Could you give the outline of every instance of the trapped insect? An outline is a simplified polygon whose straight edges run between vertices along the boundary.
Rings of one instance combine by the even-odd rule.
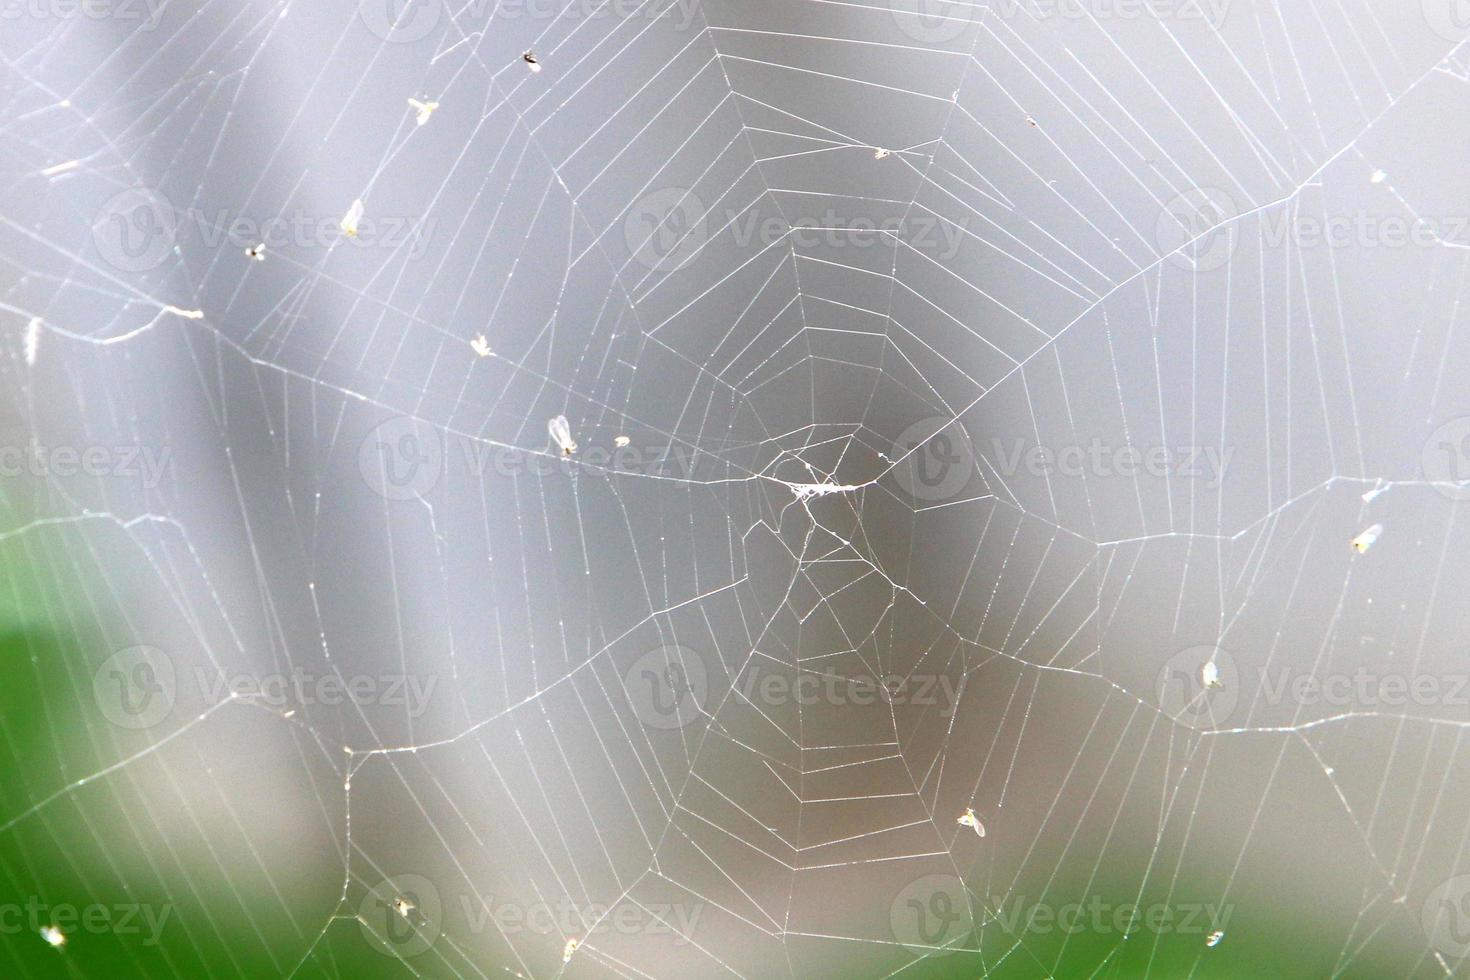
[[[962,815],[957,820],[957,824],[972,828],[980,838],[985,837],[985,829],[982,823],[977,816],[973,808],[967,807]]]
[[[577,444],[572,438],[568,421],[564,415],[559,415],[548,421],[548,431],[552,440],[561,450],[564,456],[569,456],[577,452]]]
[[[355,238],[358,234],[359,225],[364,213],[364,203],[357,198],[340,222],[341,229],[346,236]]]
[[[263,243],[248,247],[244,250],[244,254],[253,261],[263,261],[265,257],[265,245]]]
[[[1375,523],[1361,533],[1350,542],[1353,549],[1359,553],[1364,553],[1376,543],[1383,530],[1383,525]]]
[[[614,445],[618,448],[622,448],[627,447],[630,443],[630,438],[625,435],[617,435],[614,440]]]
[[[874,159],[880,160],[890,156],[891,151],[885,148],[875,147],[873,154]]]
[[[487,357],[491,355],[492,351],[484,334],[479,334],[470,341],[470,345],[475,353],[480,357]]]
[[[521,56],[523,61],[527,64],[530,70],[534,73],[538,73],[543,69],[533,51],[528,50]]]
[[[421,126],[425,125],[429,120],[433,113],[439,106],[438,101],[422,102],[414,98],[408,98],[408,105],[416,110],[416,125]]]
[[[574,938],[567,940],[564,947],[563,954],[563,959],[564,963],[569,962],[580,945],[580,940]]]
[[[1224,685],[1221,679],[1219,666],[1213,658],[1204,663],[1201,669],[1201,679],[1203,686],[1207,689],[1222,689]]]
[[[44,941],[54,948],[60,948],[64,946],[66,942],[66,936],[60,929],[53,925],[48,924],[40,928],[39,932]]]
[[[25,361],[29,365],[34,365],[38,354],[41,329],[44,323],[40,317],[33,317],[29,322],[23,335],[23,349]]]

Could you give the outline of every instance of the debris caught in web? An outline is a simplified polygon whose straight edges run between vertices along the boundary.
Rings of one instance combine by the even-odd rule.
[[[32,317],[27,326],[23,338],[23,349],[25,361],[29,365],[34,365],[37,359],[40,337],[40,333],[43,323],[41,317]]]
[[[364,205],[361,199],[356,199],[340,222],[341,229],[346,236],[355,238],[358,234],[359,225],[364,213]]]
[[[957,818],[957,824],[972,828],[979,837],[985,837],[985,827],[976,814],[973,808],[967,807],[962,815]]]
[[[1351,541],[1352,548],[1359,553],[1364,553],[1376,543],[1383,530],[1383,525],[1375,523],[1361,533]]]
[[[1203,664],[1201,670],[1201,677],[1202,685],[1207,689],[1220,689],[1224,687],[1218,663],[1212,657]]]
[[[437,101],[424,102],[410,97],[407,101],[410,107],[416,110],[416,125],[421,126],[425,125],[439,105]]]
[[[564,456],[570,456],[577,451],[577,444],[572,438],[568,421],[564,415],[559,415],[548,421],[548,431],[552,440],[560,449]]]

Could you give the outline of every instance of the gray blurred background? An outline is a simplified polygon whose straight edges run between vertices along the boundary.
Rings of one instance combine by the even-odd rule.
[[[1470,236],[1468,13],[1454,0],[1285,4],[1262,0],[461,2],[21,0],[0,9],[0,371],[4,372],[0,594],[0,957],[19,976],[834,977],[1461,976],[1470,947],[1469,720],[1470,401],[1462,294]],[[576,449],[566,453],[547,429],[562,414]]]

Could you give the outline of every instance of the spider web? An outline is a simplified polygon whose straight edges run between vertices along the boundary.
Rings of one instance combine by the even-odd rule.
[[[0,920],[7,969],[20,976],[1240,976],[1269,961],[1282,976],[1464,975],[1470,796],[1465,793],[1466,461],[1465,330],[1467,65],[1453,3],[1067,3],[693,2],[323,4],[174,2],[6,10],[0,256],[6,329],[5,642],[0,907],[43,910]],[[36,934],[63,905],[162,914],[158,930],[64,925],[61,950]],[[1124,929],[1115,912],[1161,908],[1169,923]],[[1025,914],[1101,908],[1076,930]],[[1368,678],[1344,697],[1281,686]],[[561,414],[577,447],[564,454],[546,427]]]

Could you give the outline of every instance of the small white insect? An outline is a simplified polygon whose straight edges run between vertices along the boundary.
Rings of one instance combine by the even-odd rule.
[[[66,937],[64,933],[55,926],[50,924],[40,927],[39,932],[44,941],[54,948],[60,948],[64,946],[66,941]]]
[[[1220,674],[1219,666],[1213,658],[1204,663],[1201,669],[1201,679],[1203,686],[1207,689],[1220,689],[1224,687]]]
[[[1362,502],[1369,503],[1390,488],[1386,485],[1379,485],[1361,495]]]
[[[262,243],[248,247],[244,250],[244,254],[253,261],[263,261],[265,257],[265,245]]]
[[[564,415],[559,415],[548,421],[548,431],[552,440],[561,450],[564,456],[569,456],[577,452],[577,444],[572,438],[568,421]]]
[[[563,954],[563,959],[564,963],[570,962],[573,955],[580,946],[580,940],[573,938],[567,941],[564,947]]]
[[[470,345],[475,353],[480,357],[487,357],[491,355],[492,351],[484,334],[480,334],[471,340]]]
[[[630,443],[630,438],[625,435],[617,435],[614,440],[614,445],[618,448],[622,448],[627,447]]]
[[[1383,524],[1374,524],[1361,533],[1351,541],[1352,548],[1359,553],[1364,553],[1375,544],[1383,530]]]
[[[970,827],[975,830],[977,836],[983,838],[985,835],[985,828],[977,816],[973,808],[967,807],[962,815],[956,820],[959,825]]]
[[[358,199],[353,202],[351,207],[341,220],[340,225],[341,229],[347,236],[355,238],[358,234],[359,225],[364,213],[364,203]]]
[[[429,120],[433,113],[441,105],[436,101],[422,102],[414,98],[409,98],[407,101],[409,106],[416,110],[416,125],[421,126],[425,125]]]
[[[1371,182],[1375,184],[1381,183],[1387,178],[1387,172],[1381,169],[1376,169],[1371,176]]]
[[[409,919],[416,910],[416,905],[412,900],[406,897],[399,897],[394,899],[392,907],[395,912],[405,919]]]
[[[23,335],[23,349],[25,361],[29,365],[34,365],[37,357],[41,330],[44,321],[39,317],[33,317],[29,322]]]
[[[1216,930],[1207,937],[1206,942],[1207,947],[1212,948],[1216,946],[1223,938],[1225,932]]]
[[[883,159],[889,156],[892,152],[888,149],[879,147],[874,147],[873,158],[879,160]]]
[[[528,50],[522,54],[522,59],[528,66],[530,71],[534,73],[538,73],[543,69],[533,51]]]

